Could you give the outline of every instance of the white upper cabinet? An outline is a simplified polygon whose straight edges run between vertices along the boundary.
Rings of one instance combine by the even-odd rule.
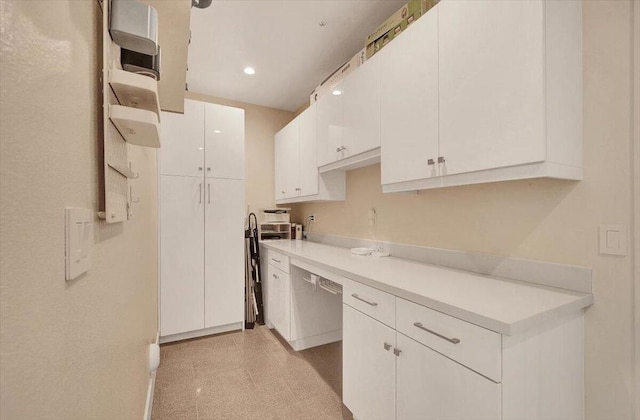
[[[313,104],[275,135],[275,199],[278,204],[293,202],[328,200],[344,200],[346,175],[344,172],[336,171],[325,174],[319,174],[318,170],[317,145],[316,141],[317,133],[316,104]]]
[[[379,57],[381,72],[385,76],[380,80],[381,90],[380,114],[382,159],[381,165],[382,184],[390,184],[398,182],[434,177],[439,175],[437,162],[438,150],[438,21],[436,10],[432,10],[409,27],[374,57]]]
[[[317,151],[317,130],[316,105],[312,104],[309,108],[300,114],[298,118],[299,122],[298,161],[298,180],[299,196],[306,196],[318,194],[318,174]]]
[[[380,107],[380,64],[379,57],[374,56],[347,77],[339,87],[342,91],[343,109],[343,143],[339,146],[344,148],[343,156],[348,157],[380,147],[380,127],[379,123]]]
[[[544,89],[544,5],[542,1],[483,0],[478,1],[442,1],[439,7],[439,70],[440,102],[440,155],[444,158],[443,175],[497,168],[545,160]]]
[[[204,103],[185,99],[184,108],[184,114],[180,114],[168,112],[162,112],[161,136],[160,171],[161,175],[202,176],[204,164]]]
[[[317,112],[317,136],[318,166],[322,166],[343,158],[343,130],[344,122],[342,87],[343,82],[337,85],[332,92],[326,94],[316,102]]]
[[[207,103],[205,105],[204,134],[206,151],[205,156],[206,177],[236,179],[244,179],[244,110],[237,108]]]
[[[384,76],[381,81],[381,151],[383,191],[390,192],[499,181],[544,177],[573,180],[582,180],[582,7],[580,1],[531,0],[527,1],[495,0],[442,0],[378,54]]]
[[[343,160],[351,158],[357,161],[358,154],[380,148],[380,126],[379,122],[380,108],[380,65],[378,57],[374,56],[350,74],[341,82],[317,101],[318,134],[318,166],[322,166]]]
[[[298,196],[297,183],[298,185],[298,149],[299,127],[299,120],[296,118],[275,135],[275,162],[276,194],[276,200],[281,200]]]

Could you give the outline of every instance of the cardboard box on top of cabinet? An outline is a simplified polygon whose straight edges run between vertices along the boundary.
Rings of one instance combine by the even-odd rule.
[[[396,12],[384,22],[371,34],[367,38],[365,45],[365,60],[371,57],[385,46],[396,36],[403,31],[416,20],[437,4],[439,0],[411,0]]]
[[[310,96],[310,104],[314,103],[323,95],[330,91],[349,74],[361,65],[366,61],[365,54],[365,49],[362,49],[347,62],[335,71],[318,86],[313,91]]]

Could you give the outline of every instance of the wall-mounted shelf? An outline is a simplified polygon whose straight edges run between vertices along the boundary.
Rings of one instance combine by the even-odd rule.
[[[160,115],[160,111],[157,81],[149,77],[134,73],[118,69],[109,69],[109,83],[115,94],[120,105],[155,112],[159,121]]]
[[[109,117],[122,136],[128,143],[143,146],[156,148],[160,148],[160,134],[158,118],[154,112],[143,109],[133,108],[120,105],[109,105]]]

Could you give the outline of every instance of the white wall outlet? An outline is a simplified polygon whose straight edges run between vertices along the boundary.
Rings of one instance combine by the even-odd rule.
[[[65,242],[65,266],[66,270],[65,277],[67,281],[74,279],[84,273],[91,267],[92,261],[93,231],[93,214],[91,210],[80,208],[65,208],[66,227]]]
[[[600,225],[599,230],[599,248],[600,254],[610,255],[627,256],[627,235],[628,225]]]
[[[369,226],[371,227],[375,226],[376,220],[376,211],[374,208],[370,208],[368,214]]]

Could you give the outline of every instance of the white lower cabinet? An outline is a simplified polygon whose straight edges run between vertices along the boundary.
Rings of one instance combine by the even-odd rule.
[[[393,329],[343,303],[343,402],[352,412],[355,418],[359,420],[375,419],[384,420],[390,420],[395,418],[396,385],[395,380],[396,358],[394,354],[396,333]]]
[[[290,281],[290,275],[284,271],[269,263],[267,271],[267,295],[268,321],[285,340],[289,341],[291,336],[290,319],[291,286]]]
[[[203,196],[205,203],[205,277],[204,288],[205,310],[205,328],[231,324],[243,321],[244,317],[243,308],[239,303],[244,301],[244,254],[238,251],[244,248],[244,239],[240,228],[244,225],[244,181],[235,179],[207,178]]]
[[[204,267],[204,208],[202,204],[203,178],[160,175],[161,210],[160,214],[161,234],[161,276],[160,298],[161,304],[160,329],[162,335],[170,335],[204,328],[204,302],[203,289]]]
[[[488,379],[465,366],[408,337],[344,303],[343,308],[343,401],[358,420],[406,420],[439,420],[482,419],[493,420],[501,418],[501,384]],[[408,302],[399,300],[400,306]],[[445,340],[434,335],[435,339]]]
[[[388,325],[383,324],[379,315],[371,311],[366,314],[350,306],[351,299],[345,292],[343,308],[343,401],[358,420],[497,420],[524,419],[531,420],[584,419],[584,315],[579,312],[555,318],[512,335],[502,335],[479,326],[397,297],[395,303],[396,321]],[[366,297],[369,306],[376,308],[385,302],[369,293]],[[357,296],[363,300],[364,292],[360,291]]]
[[[458,420],[462,419],[493,420],[501,418],[501,385],[488,379],[402,334],[397,333],[397,348],[401,351],[396,361],[397,403],[397,418],[411,420]]]

